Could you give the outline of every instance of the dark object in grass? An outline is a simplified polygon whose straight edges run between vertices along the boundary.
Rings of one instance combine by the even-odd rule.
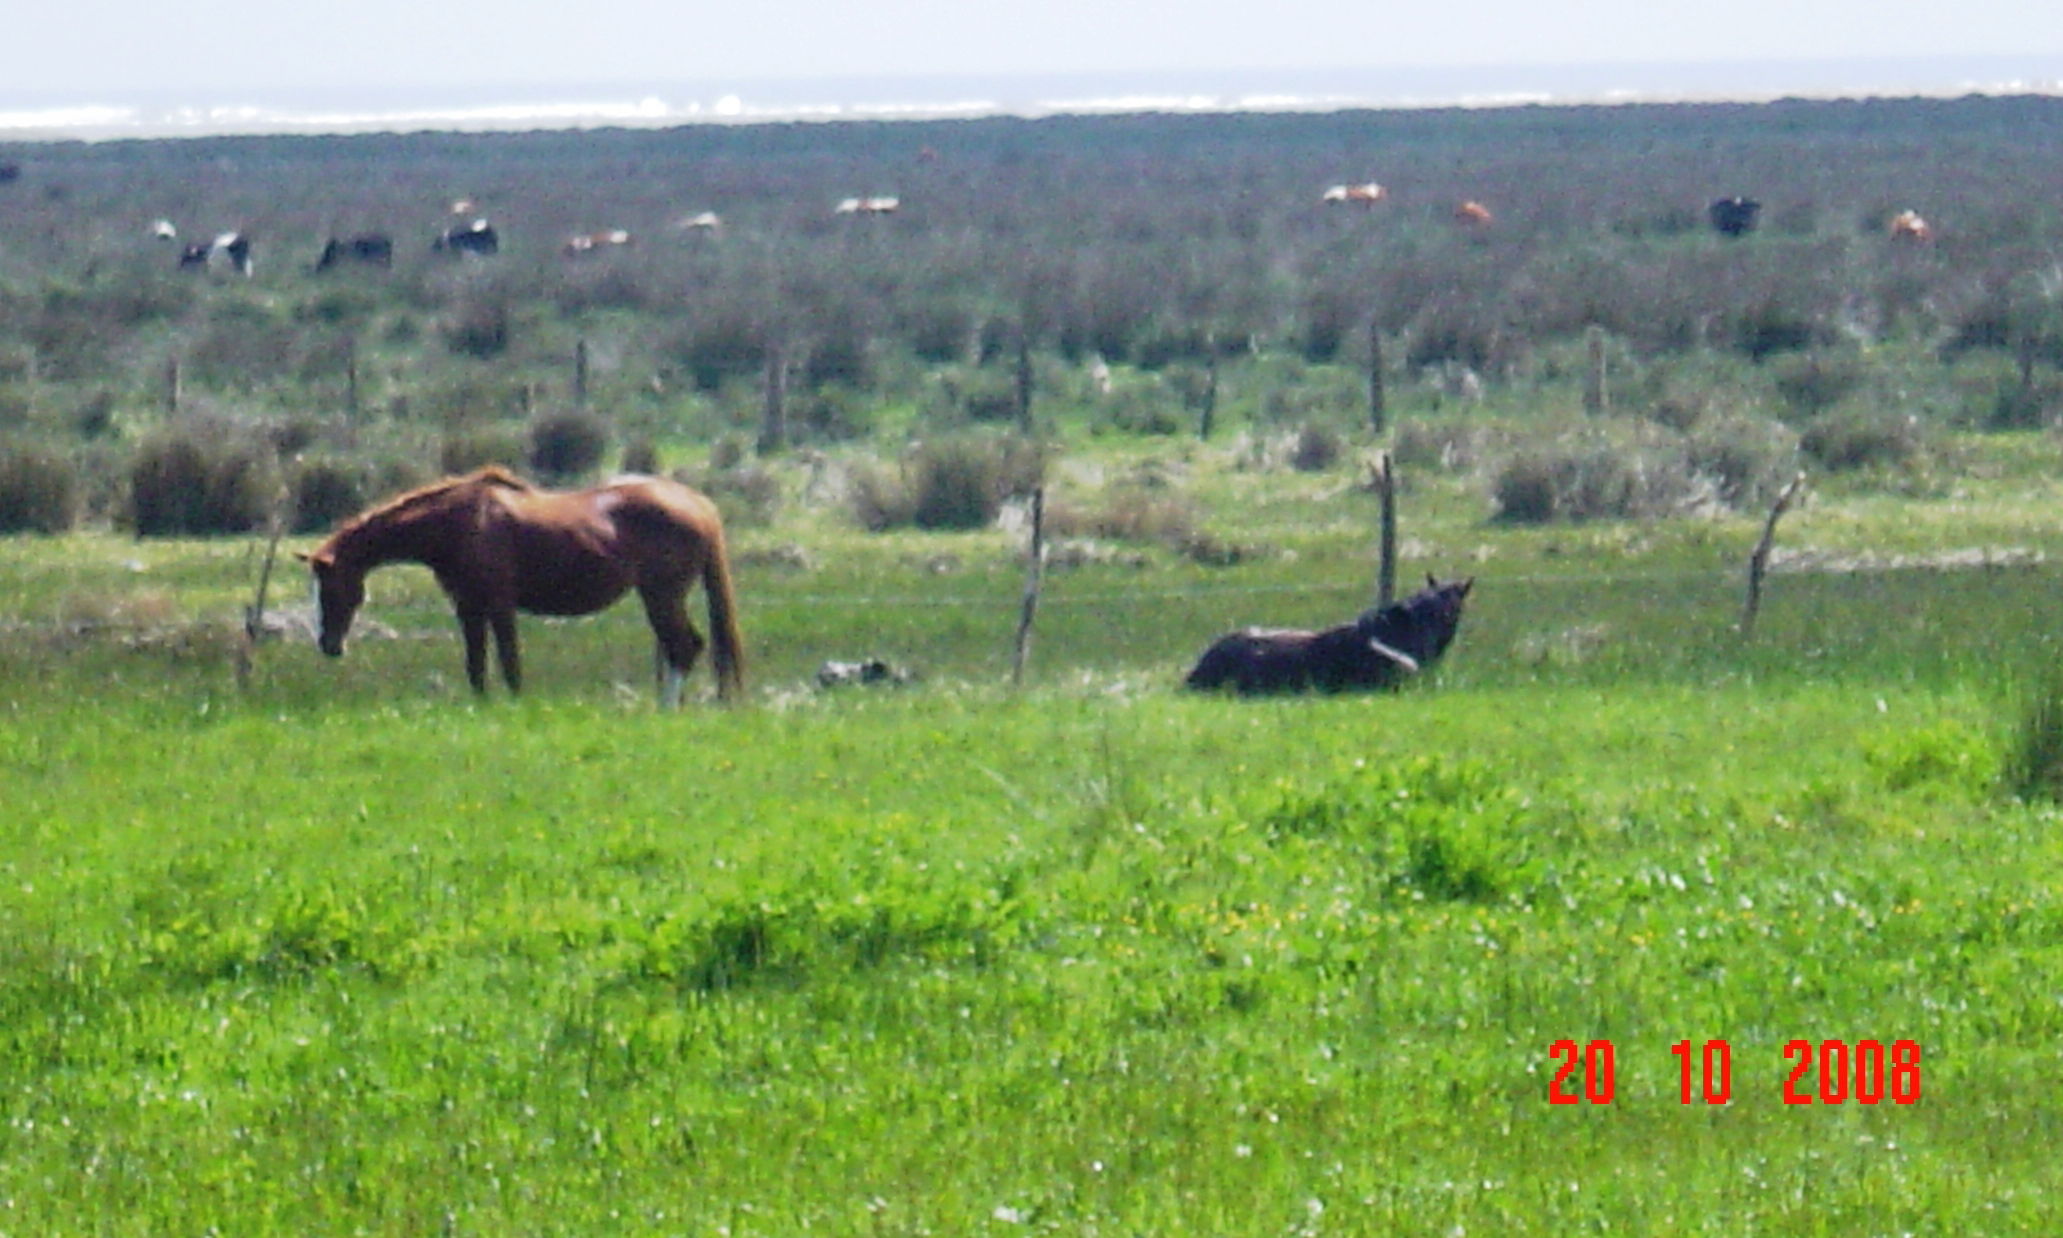
[[[856,661],[826,660],[816,672],[816,682],[821,689],[829,689],[852,685],[876,685],[899,686],[909,683],[913,678],[910,673],[880,658],[870,658]]]
[[[1245,629],[1225,635],[1207,649],[1185,680],[1185,687],[1198,691],[1229,687],[1244,695],[1311,691],[1332,692],[1394,689],[1411,675],[1431,666],[1454,640],[1474,577],[1442,583],[1427,575],[1428,587],[1406,600],[1366,612],[1353,622],[1317,631]]]
[[[1757,225],[1761,204],[1751,199],[1737,196],[1712,201],[1708,209],[1708,218],[1713,229],[1724,236],[1738,238],[1754,230]]]

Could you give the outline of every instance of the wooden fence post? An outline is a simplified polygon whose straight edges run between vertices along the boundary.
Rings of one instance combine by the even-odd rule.
[[[1012,687],[1021,686],[1030,646],[1033,627],[1041,588],[1044,553],[1043,510],[1044,487],[1040,485],[1032,494],[1032,523],[1026,582],[1016,634],[1012,668]]]
[[[1218,400],[1219,368],[1218,352],[1213,338],[1206,362],[1204,389],[1202,395],[1198,430],[1200,439],[1207,440],[1211,437],[1214,428],[1215,414]]]
[[[757,449],[762,454],[779,451],[786,446],[786,413],[787,359],[784,348],[778,345],[769,349],[766,365],[763,419]]]
[[[1016,415],[1019,432],[1028,435],[1033,431],[1033,414],[1034,378],[1028,329],[1020,328],[1017,340],[1015,378]]]
[[[1376,605],[1380,607],[1389,605],[1395,600],[1396,582],[1396,530],[1395,475],[1391,452],[1383,451],[1378,454],[1373,471],[1373,479],[1378,493],[1380,513],[1379,554]]]
[[[1387,425],[1386,393],[1383,374],[1384,364],[1380,320],[1371,320],[1368,335],[1369,352],[1367,382],[1370,429],[1373,434],[1380,435],[1385,432]]]
[[[181,364],[179,358],[175,356],[168,360],[165,373],[164,410],[168,416],[175,416],[179,413],[182,401],[182,381]]]
[[[1586,414],[1594,416],[1602,415],[1609,411],[1609,395],[1607,387],[1605,333],[1602,327],[1593,324],[1586,330],[1587,360],[1585,371],[1583,393],[1583,406]]]
[[[1791,504],[1806,480],[1806,474],[1800,471],[1781,492],[1767,517],[1762,534],[1750,557],[1746,598],[1738,630],[1745,637],[1751,634],[1759,609],[1762,587],[1778,521]]]
[[[586,338],[577,341],[574,359],[573,382],[573,401],[576,408],[587,409],[589,401],[589,347]]]
[[[348,418],[354,421],[359,417],[361,411],[358,360],[358,350],[355,336],[347,336],[344,343],[346,390],[345,406]]]

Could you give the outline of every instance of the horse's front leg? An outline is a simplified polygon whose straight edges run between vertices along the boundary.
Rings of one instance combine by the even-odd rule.
[[[469,682],[476,694],[484,695],[487,689],[486,678],[487,648],[487,618],[483,611],[461,610],[458,615],[465,646],[466,671]]]
[[[521,693],[521,671],[516,619],[514,609],[498,609],[491,614],[490,619],[496,642],[502,674],[509,691],[513,694]]]

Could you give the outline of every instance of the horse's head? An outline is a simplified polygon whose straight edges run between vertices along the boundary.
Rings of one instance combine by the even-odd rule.
[[[343,655],[347,635],[356,612],[364,600],[364,573],[339,566],[334,551],[320,550],[314,553],[297,556],[309,565],[313,576],[315,604],[319,620],[317,644],[324,654],[334,657]]]

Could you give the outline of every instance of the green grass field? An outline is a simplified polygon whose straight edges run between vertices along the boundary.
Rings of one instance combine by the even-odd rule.
[[[1003,533],[855,535],[805,513],[737,537],[754,704],[655,712],[642,622],[629,607],[590,622],[525,625],[529,695],[470,699],[449,614],[423,573],[376,574],[367,615],[394,630],[329,663],[304,643],[266,645],[240,688],[233,628],[263,551],[251,541],[135,542],[103,534],[0,541],[0,951],[0,1232],[926,1234],[2055,1233],[2063,1109],[2049,1090],[2063,1024],[2063,863],[2055,809],[1999,790],[2018,720],[2056,653],[2053,567],[1779,572],[1753,642],[1732,631],[1752,518],[1509,528],[1487,524],[1472,482],[1428,473],[1406,493],[1407,572],[1479,575],[1460,641],[1435,676],[1393,697],[1250,702],[1184,697],[1173,685],[1209,636],[1241,622],[1327,622],[1366,602],[1374,504],[1344,474],[1242,473],[1206,449],[1169,447],[1219,535],[1273,552],[1216,570],[1166,552],[1049,574],[1027,689],[1005,689],[1022,542]],[[1991,547],[2051,552],[2052,439],[2032,434],[1962,442],[1953,479],[1916,498],[1824,483],[1778,539],[1820,560]],[[1919,1045],[1918,1071],[1847,1083],[1843,1103],[1785,1104],[1792,1040],[1816,1051],[1797,1091],[1818,1097],[1823,1042]],[[818,660],[880,653],[924,676],[904,690],[821,695],[804,686]],[[1612,1045],[1611,1103],[1550,1104],[1561,1040]],[[1730,1104],[1682,1103],[1675,1043],[1729,1045]]]

